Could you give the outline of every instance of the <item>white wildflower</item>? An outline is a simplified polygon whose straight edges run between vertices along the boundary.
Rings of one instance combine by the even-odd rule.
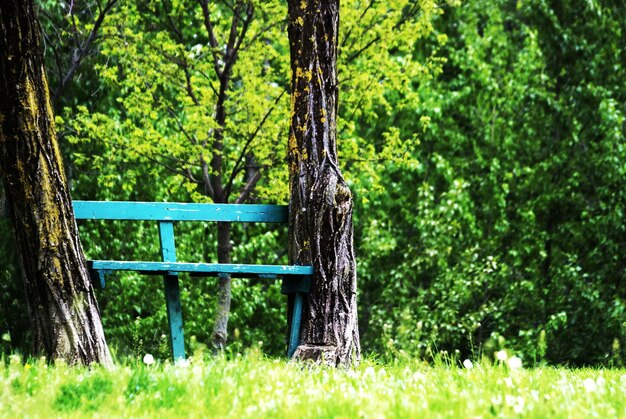
[[[474,366],[471,360],[467,359],[466,358],[463,362],[463,366],[468,370],[473,368]]]
[[[596,382],[597,386],[601,388],[606,386],[606,381],[603,376],[599,376],[596,380]]]
[[[175,364],[177,367],[186,368],[190,366],[190,360],[185,358],[178,358],[175,362]]]
[[[525,400],[520,396],[505,395],[505,401],[506,405],[507,405],[513,408],[513,409],[516,414],[520,414],[524,409],[525,404]]]
[[[591,378],[585,378],[587,379],[583,380],[583,386],[588,393],[595,392],[597,389],[597,385],[595,380]]]
[[[515,356],[512,356],[507,360],[507,364],[510,369],[514,370],[522,368],[522,361],[519,357]]]
[[[501,350],[495,353],[495,358],[499,361],[503,362],[507,360],[508,356],[505,350]]]
[[[202,376],[203,370],[201,366],[196,364],[192,369],[192,374],[199,377]]]
[[[143,360],[144,364],[149,365],[151,365],[155,363],[155,359],[154,359],[153,355],[149,354],[146,354],[143,358]]]
[[[413,381],[417,382],[421,382],[425,381],[426,376],[421,372],[417,371],[413,373]]]

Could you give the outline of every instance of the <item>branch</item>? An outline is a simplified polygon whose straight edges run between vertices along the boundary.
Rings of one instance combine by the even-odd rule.
[[[167,110],[170,115],[175,121],[180,130],[183,134],[193,145],[197,145],[198,144],[197,139],[189,134],[184,127],[182,123],[176,115],[173,109],[169,105],[165,105]]]
[[[241,50],[246,50],[255,43],[258,38],[262,36],[267,36],[268,31],[276,26],[280,26],[285,24],[288,18],[284,18],[286,19],[276,21],[271,23],[264,27],[259,29],[257,33],[252,36],[246,44],[246,46],[241,48]]]
[[[380,36],[377,35],[376,37],[369,42],[359,50],[346,59],[346,62],[349,63],[353,61],[354,59],[358,58],[358,56],[368,49],[374,44],[378,42],[380,40]]]
[[[203,176],[203,183],[205,187],[207,195],[215,202],[215,193],[211,181],[209,172],[208,165],[203,155],[199,156],[201,164]]]
[[[350,116],[347,122],[352,122],[356,113],[364,99],[364,95],[361,95],[358,102]],[[372,77],[365,91],[369,91],[369,89],[373,83],[377,78],[373,77]],[[344,131],[348,125],[349,124],[345,124],[342,129],[338,134],[339,137]]]
[[[72,60],[72,64],[63,78],[60,78],[59,84],[52,95],[52,102],[55,103],[58,99],[66,86],[69,82],[88,53],[94,40],[106,16],[117,2],[117,0],[109,0],[99,14],[86,40],[81,44],[77,38],[78,31],[77,29],[74,15],[72,15],[72,21],[74,29],[74,35],[76,46]]]
[[[215,71],[218,77],[221,78],[222,72],[219,63],[220,59],[219,50],[219,46],[210,17],[208,5],[208,0],[198,0],[202,10],[203,16],[203,22],[208,36],[212,54],[213,54],[214,66]]]
[[[239,0],[236,5],[233,11],[233,20],[232,18],[227,47],[227,55],[233,49],[236,43],[239,34],[237,29],[238,27],[238,18],[240,11],[240,9],[243,5],[243,0]],[[242,24],[245,25],[245,19]]]
[[[45,31],[42,31],[43,33],[44,40],[46,41],[46,45],[50,45],[50,47],[52,50],[54,56],[57,76],[60,82],[63,78],[63,73],[60,56],[58,52],[58,49]]]
[[[376,2],[376,0],[372,0],[362,12],[357,22],[362,22],[366,14],[372,7]],[[344,37],[342,42],[340,43],[341,47],[345,46],[352,33],[353,25],[346,33]]]
[[[230,71],[236,60],[236,58],[241,47],[242,43],[253,17],[254,11],[253,5],[249,3],[246,7],[246,17],[242,22],[241,32],[237,34],[237,19],[234,15],[231,25],[231,29],[225,57],[225,62],[222,74],[222,77],[226,78],[230,75]],[[234,14],[238,15],[239,8],[243,6],[244,0],[239,0],[236,7],[237,12]]]
[[[281,93],[275,100],[273,105],[266,113],[260,122],[257,126],[255,130],[248,138],[237,160],[229,178],[227,185],[225,189],[226,193],[226,196],[229,196],[231,191],[234,180],[244,167],[242,164],[248,149],[253,140],[255,139],[265,123],[286,91],[285,88]]]
[[[170,13],[166,10],[164,14],[165,14],[171,30],[173,32],[179,43],[184,44],[184,38],[182,33],[174,23]],[[170,5],[164,0],[163,3],[166,8],[169,6],[170,12],[171,10],[171,5]]]
[[[261,177],[261,171],[257,170],[254,175],[248,181],[235,201],[236,204],[240,204],[245,202],[248,198],[251,192],[259,181]]]
[[[201,75],[208,81],[208,85],[215,95],[218,96],[219,94],[218,92],[213,85],[214,80],[211,79],[204,71],[197,69],[194,70],[196,71]]]
[[[193,183],[200,184],[191,173],[189,166],[194,166],[187,162],[164,155],[159,153],[155,153],[156,156],[165,159],[172,161],[178,164],[187,166],[185,170],[178,169],[163,162],[155,158],[148,154],[141,152],[134,148],[129,146],[124,145],[118,142],[101,139],[104,143],[107,143],[114,147],[120,148],[124,150],[131,150],[151,162],[159,165],[163,167],[169,171],[182,176],[188,179]]]

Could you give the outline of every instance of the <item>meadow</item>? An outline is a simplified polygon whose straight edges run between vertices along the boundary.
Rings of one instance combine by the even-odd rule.
[[[267,358],[252,350],[245,355],[191,360],[176,364],[158,361],[147,365],[138,361],[112,367],[71,367],[61,362],[51,365],[43,359],[24,362],[19,356],[12,356],[0,362],[0,417],[307,417],[548,417],[553,418],[626,417],[626,369],[576,369],[548,367],[524,368],[516,358],[458,362],[438,360],[434,364],[413,360],[384,364],[371,360],[364,360],[358,368],[347,370],[308,366]]]

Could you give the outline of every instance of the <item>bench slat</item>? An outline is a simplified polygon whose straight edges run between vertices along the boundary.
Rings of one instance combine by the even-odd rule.
[[[260,222],[283,223],[288,222],[288,207],[283,205],[241,204],[208,204],[186,203],[154,202],[104,201],[73,201],[75,217],[79,219],[128,220],[157,220],[180,221],[248,222]]]
[[[296,275],[309,276],[313,274],[313,268],[309,266],[279,265],[226,264],[206,263],[171,262],[143,261],[124,261],[102,260],[92,260],[90,264],[91,269],[98,271],[137,271],[146,273],[163,274],[170,272],[188,272],[194,274],[205,274],[209,276],[218,275],[221,273],[228,274],[237,277],[261,277],[292,276]]]

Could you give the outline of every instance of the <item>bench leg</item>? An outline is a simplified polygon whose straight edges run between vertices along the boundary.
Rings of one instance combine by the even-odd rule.
[[[184,337],[183,331],[182,310],[180,299],[179,281],[177,275],[166,275],[164,278],[164,286],[168,319],[170,331],[169,337],[170,341],[170,347],[172,355],[174,361],[185,358]]]
[[[296,292],[294,296],[294,305],[293,309],[289,343],[288,352],[288,357],[291,358],[295,352],[299,344],[299,338],[301,322],[302,314],[303,301],[304,293],[300,292]]]
[[[172,355],[174,361],[185,358],[182,312],[178,275],[177,273],[172,273],[164,276],[164,286],[169,327],[170,329],[170,347]],[[176,252],[174,236],[174,225],[172,221],[159,221],[159,234],[162,256],[162,260],[168,262],[176,262]]]

